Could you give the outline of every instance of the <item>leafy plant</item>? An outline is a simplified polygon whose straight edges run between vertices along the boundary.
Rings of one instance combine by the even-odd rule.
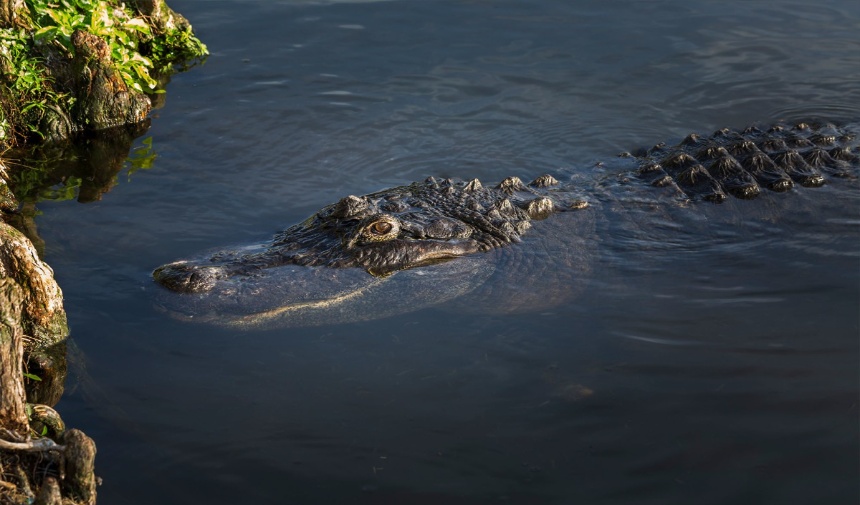
[[[83,30],[100,37],[108,43],[112,58],[127,85],[140,92],[153,92],[157,86],[157,82],[150,74],[154,64],[138,52],[138,45],[141,40],[148,40],[152,38],[152,30],[142,17],[134,17],[129,9],[121,7],[112,7],[104,1],[92,0],[59,0],[59,4],[53,4],[45,0],[28,0],[32,18],[38,27],[34,33],[34,41],[46,44],[55,43],[62,47],[71,55],[74,51],[70,38],[76,30]]]
[[[187,24],[157,33],[148,19],[134,11],[119,0],[23,0],[27,10],[21,13],[19,27],[0,29],[0,144],[10,143],[27,132],[38,136],[47,110],[70,111],[75,99],[58,89],[45,65],[46,48],[59,49],[71,58],[75,51],[70,39],[76,30],[86,31],[101,38],[107,43],[111,57],[122,79],[130,88],[143,93],[160,93],[157,76],[170,71],[176,61],[190,61],[205,57],[208,53],[206,46],[195,37]]]
[[[162,43],[153,44],[150,50],[156,71],[160,73],[169,72],[172,65],[177,61],[184,62],[193,62],[208,55],[208,49],[201,41],[194,36],[190,27],[183,29],[177,28],[164,34]]]
[[[0,95],[3,99],[2,116],[2,141],[13,135],[13,124],[22,124],[28,131],[38,134],[40,121],[48,104],[58,103],[65,99],[65,95],[55,92],[50,78],[41,58],[32,56],[32,41],[25,29],[3,28],[0,32],[0,67],[3,71],[1,81],[7,83],[8,90]],[[12,96],[6,98],[7,93]]]
[[[33,404],[27,403],[25,405],[25,411],[29,422],[33,423],[34,419],[34,415],[36,414]],[[31,428],[31,433],[38,437],[45,437],[48,433],[48,425],[43,424],[40,431],[37,432]]]

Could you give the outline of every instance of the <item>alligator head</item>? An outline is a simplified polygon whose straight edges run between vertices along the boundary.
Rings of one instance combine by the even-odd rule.
[[[354,307],[373,312],[362,318],[381,317],[379,298],[374,298],[376,286],[401,271],[421,268],[420,286],[405,288],[388,304],[410,303],[413,308],[456,296],[480,283],[493,268],[487,261],[458,261],[456,266],[438,264],[466,258],[519,241],[535,220],[542,219],[562,207],[548,189],[559,183],[550,176],[542,176],[526,186],[516,176],[506,179],[496,187],[484,188],[479,181],[428,180],[359,197],[348,196],[324,208],[306,220],[276,235],[272,241],[259,247],[217,252],[200,259],[175,262],[157,268],[152,275],[161,286],[190,297],[191,313],[207,312],[212,320],[226,317],[246,322],[259,321],[269,315],[280,318],[324,310],[330,312],[334,306],[342,313],[351,312],[342,319],[361,319]]]

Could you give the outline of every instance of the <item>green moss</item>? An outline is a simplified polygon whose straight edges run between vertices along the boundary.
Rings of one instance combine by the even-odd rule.
[[[72,35],[77,29],[95,35],[106,42],[115,68],[129,89],[148,94],[159,93],[158,77],[173,70],[176,63],[190,64],[204,58],[208,53],[206,46],[195,37],[188,23],[161,3],[156,3],[157,7],[171,16],[170,22],[161,22],[130,7],[118,0],[24,0],[25,9],[17,13],[15,26],[0,27],[0,145],[13,145],[25,139],[44,138],[47,132],[70,132],[80,128],[75,125],[63,125],[75,104],[74,92],[64,87],[62,72],[56,72],[57,61],[75,57]]]
[[[66,314],[64,310],[56,310],[51,313],[51,317],[46,321],[38,325],[33,324],[30,328],[24,328],[30,331],[27,333],[33,337],[33,347],[42,348],[48,347],[62,341],[68,336],[70,331],[68,325]]]

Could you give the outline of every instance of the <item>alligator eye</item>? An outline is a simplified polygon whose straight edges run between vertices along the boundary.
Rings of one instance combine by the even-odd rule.
[[[382,236],[386,235],[392,231],[393,225],[389,222],[383,221],[379,221],[372,224],[369,228],[369,230],[373,235]]]
[[[400,224],[397,219],[390,216],[378,215],[367,219],[358,229],[349,245],[356,244],[364,244],[384,242],[396,239],[400,232]]]

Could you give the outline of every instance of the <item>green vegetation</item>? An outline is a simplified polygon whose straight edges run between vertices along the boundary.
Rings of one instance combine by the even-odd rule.
[[[138,43],[152,40],[153,36],[151,27],[140,17],[133,17],[133,13],[127,9],[116,9],[101,1],[95,0],[61,0],[59,4],[54,4],[44,0],[30,0],[29,5],[36,28],[33,37],[35,44],[53,44],[64,50],[70,55],[75,51],[70,41],[74,30],[83,30],[99,36],[108,42],[112,57],[126,84],[140,92],[156,90],[157,82],[150,74],[154,68],[153,61],[139,53]]]
[[[3,79],[0,95],[2,102],[0,109],[0,142],[10,144],[14,142],[15,124],[21,124],[33,133],[37,132],[40,120],[48,104],[63,103],[66,97],[55,92],[50,78],[41,58],[31,56],[30,38],[24,28],[0,28],[0,69]],[[72,103],[66,103],[69,108]]]
[[[47,113],[52,111],[65,118],[76,104],[75,90],[69,88],[69,78],[57,69],[74,57],[73,33],[78,30],[98,36],[107,44],[114,67],[130,90],[150,94],[162,92],[158,87],[158,77],[171,72],[174,64],[194,62],[208,55],[206,47],[193,35],[190,24],[161,4],[159,8],[170,13],[170,22],[161,22],[130,7],[119,0],[24,0],[25,8],[18,12],[12,26],[0,27],[0,145],[14,145],[23,140],[43,137]]]
[[[26,378],[35,381],[41,382],[42,379],[37,375],[24,372],[23,375]]]

